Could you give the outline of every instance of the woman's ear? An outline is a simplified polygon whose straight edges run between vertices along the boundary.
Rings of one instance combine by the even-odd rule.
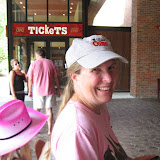
[[[73,81],[73,82],[77,82],[78,78],[77,80],[78,74],[74,73],[71,73],[70,76]]]

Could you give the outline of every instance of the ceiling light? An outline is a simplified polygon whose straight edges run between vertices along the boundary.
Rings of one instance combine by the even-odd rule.
[[[62,15],[65,16],[65,14]]]
[[[70,4],[73,5],[73,3]]]
[[[72,9],[72,7],[69,8]]]
[[[34,15],[37,15],[35,12]]]
[[[20,1],[20,4],[22,4],[24,3]]]
[[[22,7],[25,8],[25,6]]]
[[[69,13],[72,13],[72,11],[69,11]]]

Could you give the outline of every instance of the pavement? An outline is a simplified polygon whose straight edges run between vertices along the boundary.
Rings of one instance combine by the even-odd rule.
[[[149,99],[127,98],[119,98],[114,97],[107,105],[110,114],[112,127],[119,141],[126,152],[130,157],[137,157],[139,156],[151,154],[160,155],[160,99]],[[47,122],[45,125],[39,133],[33,139],[30,143],[33,154],[33,160],[36,160],[36,158],[34,146],[35,142],[37,139],[41,139],[45,141],[49,140],[50,138],[47,134]],[[57,106],[53,108],[53,111],[54,119],[56,119],[57,112],[58,110],[58,106],[60,102],[60,98],[57,98]],[[27,97],[25,102],[26,106],[33,108],[32,107],[32,99],[31,99]],[[3,101],[0,101],[0,105],[1,105],[8,101],[3,98]],[[41,111],[44,112],[44,110]]]
[[[109,102],[108,107],[110,113],[111,119],[111,124],[116,135],[119,140],[119,141],[126,152],[130,157],[135,157],[143,155],[155,154],[160,156],[160,99],[139,99],[136,98],[132,99],[114,99]]]
[[[154,154],[160,156],[160,99],[152,99],[136,98],[132,97],[129,93],[122,92],[116,92],[113,94],[113,98],[107,105],[111,119],[111,124],[114,131],[122,146],[126,152],[130,157],[136,157],[144,155]],[[40,132],[32,139],[30,143],[33,155],[33,160],[37,160],[35,153],[34,145],[36,140],[41,139],[45,141],[49,140],[51,138],[47,134],[48,126],[47,128],[47,122]],[[7,85],[4,89],[4,84],[8,84],[5,79],[1,81],[0,94],[0,106],[13,98],[7,92]],[[53,114],[55,120],[56,118],[58,108],[61,98],[57,98],[57,106],[53,107]],[[32,99],[26,96],[25,101],[25,105],[32,108],[33,104]],[[44,110],[41,111],[44,113]],[[2,88],[3,85],[3,90]]]

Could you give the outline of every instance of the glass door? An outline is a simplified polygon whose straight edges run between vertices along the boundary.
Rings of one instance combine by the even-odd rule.
[[[66,43],[63,41],[51,41],[50,44],[50,58],[55,64],[58,74],[58,76],[61,88],[64,88],[66,81],[65,65],[65,53]]]
[[[32,63],[35,59],[35,52],[38,48],[42,48],[46,50],[46,41],[31,41],[30,44],[30,63]]]
[[[23,71],[27,72],[27,51],[26,38],[19,37],[15,37],[14,39],[13,37],[13,58],[18,60],[20,63],[21,70],[25,70]],[[25,94],[27,94],[28,89],[27,84],[25,81],[24,86],[25,86],[24,89]]]

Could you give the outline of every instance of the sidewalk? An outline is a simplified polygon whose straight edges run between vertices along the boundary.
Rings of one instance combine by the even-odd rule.
[[[126,98],[124,99],[114,99],[110,101],[107,105],[107,107],[109,111],[111,120],[111,124],[116,135],[119,141],[126,152],[130,157],[136,157],[144,155],[152,154],[159,155],[160,157],[160,99],[146,99]],[[34,138],[31,142],[31,146],[33,153],[33,160],[36,160],[35,155],[34,146],[35,142],[37,139],[41,139],[45,141],[47,141],[49,138],[47,134],[47,124],[45,124],[45,125],[38,135],[34,137]],[[54,107],[53,108],[53,114],[55,120],[57,113],[58,110],[58,106]],[[25,101],[26,105],[31,107],[32,105],[32,101]],[[60,102],[59,100],[58,103]]]
[[[129,93],[123,92],[116,92],[113,94],[113,98],[108,104],[107,102],[107,107],[109,111],[111,120],[111,124],[116,135],[119,141],[126,152],[130,157],[134,157],[151,154],[160,155],[160,99],[143,99],[131,97]],[[7,92],[5,88],[8,84],[7,80],[0,77],[0,106],[13,98]],[[31,147],[33,155],[33,160],[36,160],[34,145],[37,139],[41,139],[47,141],[49,138],[47,134],[47,122],[40,132],[35,136],[31,142]],[[58,105],[55,107],[53,107],[53,115],[55,120],[57,113],[59,104],[61,100],[60,98],[57,98]],[[34,106],[33,105],[32,99],[26,96],[25,101],[26,106],[30,107]],[[44,114],[44,109],[42,111]]]

